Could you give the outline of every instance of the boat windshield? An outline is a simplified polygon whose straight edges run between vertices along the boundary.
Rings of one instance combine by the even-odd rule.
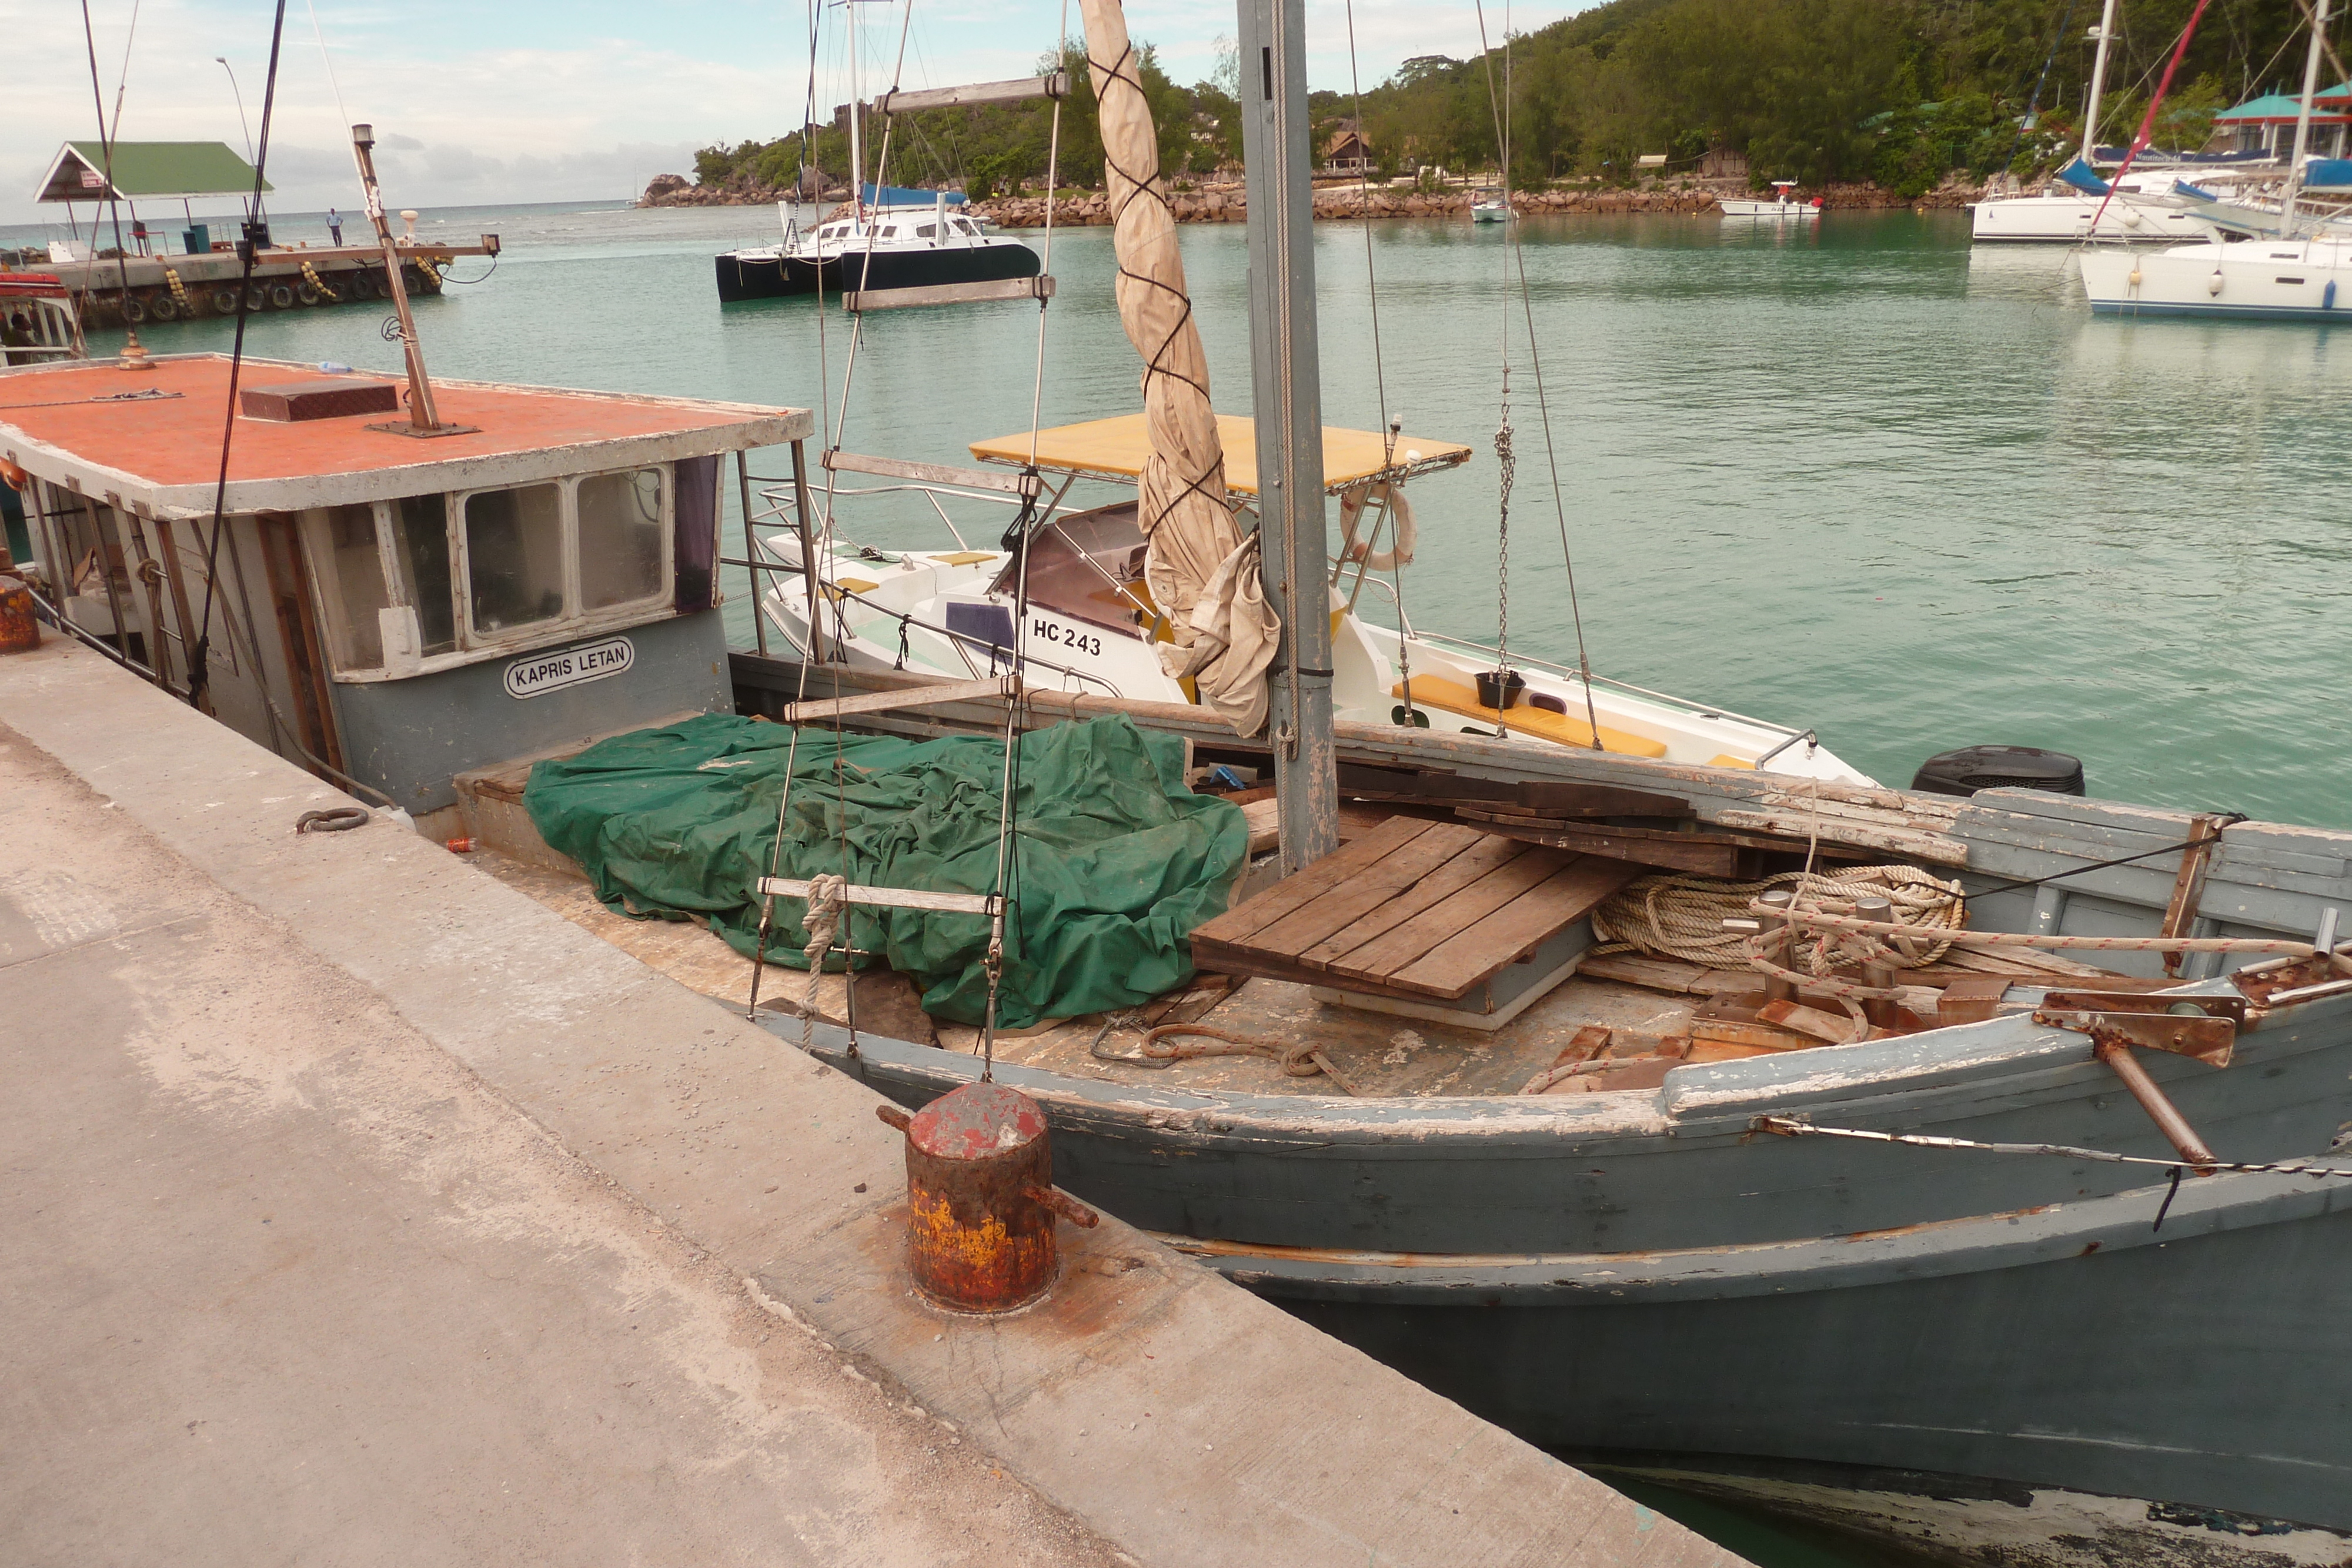
[[[1032,603],[1125,635],[1143,637],[1160,618],[1143,580],[1147,544],[1137,522],[1137,503],[1129,500],[1060,518],[1035,530],[1029,538],[1028,592]],[[989,591],[1012,596],[1020,587],[1021,556],[1011,555]]]

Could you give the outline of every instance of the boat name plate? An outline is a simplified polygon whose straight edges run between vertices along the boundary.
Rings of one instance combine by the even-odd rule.
[[[531,655],[509,663],[504,673],[504,685],[509,695],[518,699],[530,698],[568,686],[622,674],[634,665],[634,643],[626,636],[616,636],[591,643]]]

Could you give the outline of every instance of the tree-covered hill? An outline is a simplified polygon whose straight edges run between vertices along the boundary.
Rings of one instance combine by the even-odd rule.
[[[2046,167],[2077,143],[2100,0],[1611,0],[1475,57],[1422,57],[1363,96],[1363,128],[1383,174],[1496,167],[1498,138],[1493,94],[1507,79],[1512,181],[1523,187],[1567,178],[1629,182],[1642,154],[1666,154],[1668,176],[1687,172],[1713,147],[1744,152],[1754,182],[1864,180],[1915,194],[1958,171],[1972,176]],[[2294,86],[2303,62],[2297,0],[2212,0],[2158,128],[2162,145],[2202,144],[2216,110],[2263,90]],[[1043,103],[898,117],[884,176],[894,183],[961,185],[976,195],[1042,186],[1047,172],[1051,108]],[[1178,180],[1238,165],[1240,149],[1230,53],[1215,79],[1183,88],[1170,79],[1146,47],[1143,76],[1158,121],[1163,170]],[[2195,0],[2125,0],[2099,134],[2105,142],[2130,136]],[[702,187],[786,187],[803,165],[799,135],[703,150],[695,165]],[[1076,87],[1064,110],[1057,183],[1099,186],[1102,156],[1082,52],[1074,45],[1060,57]],[[833,183],[847,178],[847,137],[839,124],[816,133],[813,162]],[[1315,92],[1318,145],[1356,106],[1339,92]]]

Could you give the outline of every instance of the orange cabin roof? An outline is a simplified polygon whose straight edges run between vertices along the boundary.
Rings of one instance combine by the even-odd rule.
[[[231,443],[227,511],[239,512],[304,507],[531,480],[792,442],[811,434],[813,416],[801,409],[436,379],[433,389],[441,420],[478,429],[425,439],[367,427],[407,417],[383,413],[289,423],[239,416]],[[35,476],[142,510],[209,516],[219,471],[230,375],[226,355],[160,357],[148,371],[127,371],[112,359],[0,371],[0,454]],[[320,377],[317,365],[247,359],[238,383],[244,389]],[[405,386],[404,378],[355,371],[352,376]]]

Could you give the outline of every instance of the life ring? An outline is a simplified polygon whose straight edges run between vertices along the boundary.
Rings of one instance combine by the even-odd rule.
[[[131,295],[121,299],[121,310],[126,323],[134,327],[148,320],[148,309],[139,296]]]
[[[1356,538],[1357,527],[1374,486],[1369,482],[1349,487],[1340,497],[1340,511],[1343,531],[1342,560],[1362,560],[1370,570],[1387,571],[1413,560],[1418,538],[1413,512],[1400,486],[1392,482],[1382,482],[1386,506],[1394,519],[1393,549],[1382,551],[1369,551]]]
[[[215,315],[226,316],[234,314],[237,308],[238,294],[236,288],[225,287],[214,290],[211,295],[211,302]]]
[[[181,309],[176,300],[167,294],[160,294],[148,304],[147,308],[150,319],[157,322],[168,322],[176,319]]]
[[[287,284],[280,283],[271,287],[268,297],[271,308],[280,309],[289,308],[294,305],[296,297],[294,289]]]

